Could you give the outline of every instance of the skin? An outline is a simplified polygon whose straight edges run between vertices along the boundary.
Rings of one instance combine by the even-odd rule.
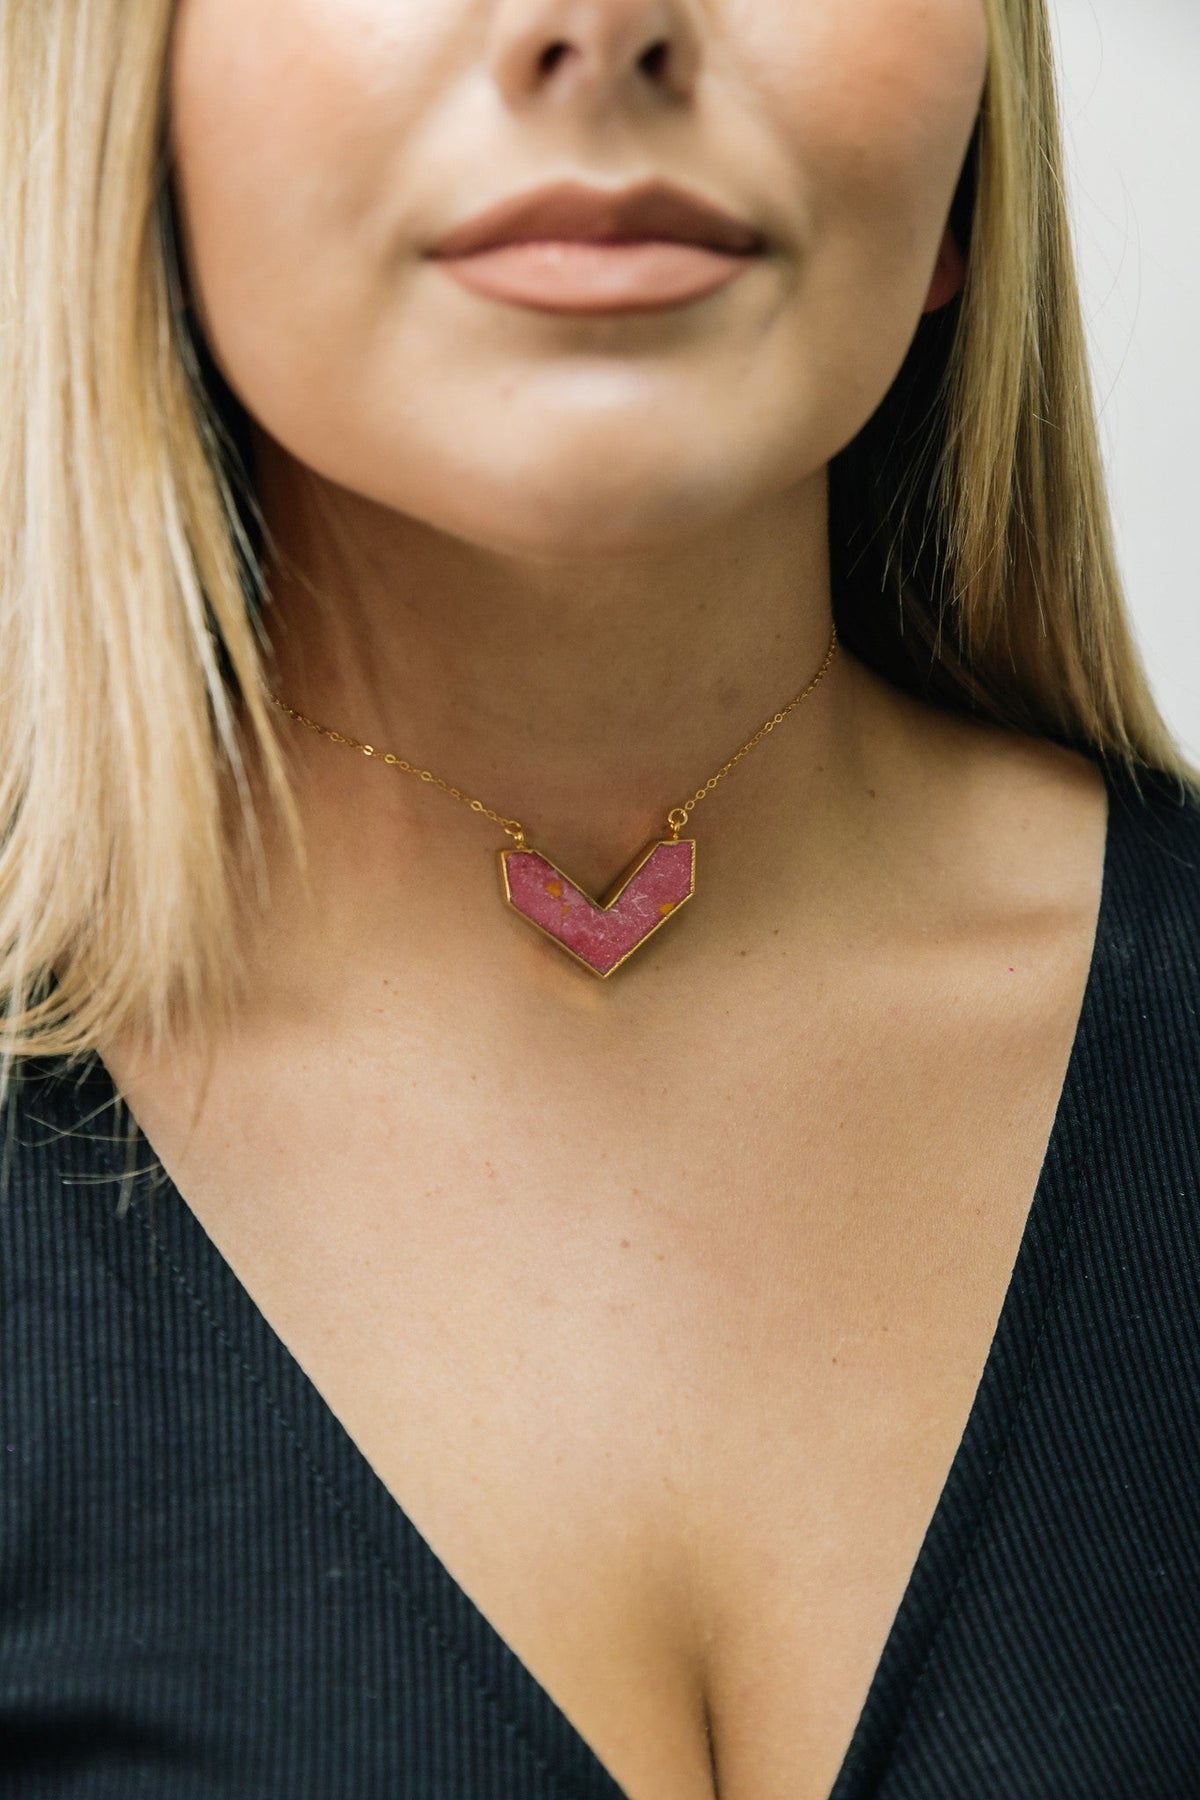
[[[1075,1031],[1095,928],[1105,826],[1105,790],[1083,758],[919,705],[841,650],[820,687],[695,810],[699,889],[687,911],[606,984],[584,974],[498,904],[497,828],[433,788],[300,730],[287,739],[310,856],[304,882],[266,821],[271,908],[249,933],[246,1013],[205,1058],[185,1043],[168,1059],[129,1040],[103,1056],[172,1180],[377,1473],[488,1618],[637,1800],[826,1800],[962,1431],[1029,1207]],[[988,39],[979,0],[182,0],[168,76],[190,299],[217,360],[256,423],[260,495],[275,543],[268,621],[282,694],[312,716],[428,767],[513,818],[585,885],[599,892],[706,777],[811,677],[830,638],[826,468],[887,392],[927,305],[945,302],[959,277],[945,225],[983,87]],[[428,243],[494,199],[563,175],[619,184],[654,173],[697,187],[768,234],[770,254],[719,294],[660,315],[562,319],[467,295],[423,258]]]
[[[676,804],[810,676],[829,641],[830,599],[825,537],[825,464],[862,426],[895,376],[929,298],[950,204],[981,96],[988,42],[981,0],[868,0],[797,7],[794,0],[590,0],[584,5],[402,0],[183,0],[170,65],[170,105],[191,300],[215,357],[257,424],[261,497],[280,550],[273,583],[280,691],[305,712],[422,763],[527,824],[584,881],[604,885]],[[584,320],[532,313],[461,292],[421,254],[439,235],[492,200],[561,175],[620,184],[650,173],[695,186],[768,234],[770,255],[722,294],[666,313]],[[756,802],[813,808],[812,767],[860,735],[867,683],[846,654],[814,703],[706,809],[730,852],[762,841]],[[354,764],[326,778],[368,834],[380,815],[428,823],[447,847],[490,845],[484,826],[434,793],[388,794]],[[637,72],[640,52],[661,39],[668,49],[655,77]],[[849,795],[829,789],[827,828],[840,836]],[[406,851],[398,840],[388,879],[406,879]],[[547,73],[539,58],[557,40],[568,49]],[[313,742],[297,754],[325,765],[331,747]]]

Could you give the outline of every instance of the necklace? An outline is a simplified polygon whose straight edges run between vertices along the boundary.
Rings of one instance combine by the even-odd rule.
[[[814,690],[832,662],[839,641],[835,624],[823,663],[804,689],[769,719],[682,805],[671,809],[665,818],[670,837],[650,842],[616,880],[602,899],[594,899],[548,857],[528,844],[524,825],[472,798],[431,771],[311,720],[268,689],[268,697],[283,713],[315,733],[418,777],[496,823],[514,842],[515,848],[497,850],[504,902],[590,972],[605,979],[623,964],[695,894],[695,839],[679,837],[693,810],[732,768],[787,717]]]

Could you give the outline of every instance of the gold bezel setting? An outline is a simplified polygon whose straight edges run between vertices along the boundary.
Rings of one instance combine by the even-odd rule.
[[[607,979],[627,962],[660,930],[674,919],[695,893],[696,840],[689,838],[665,838],[651,841],[614,881],[603,899],[594,898],[583,886],[542,851],[529,844],[522,848],[497,850],[505,901],[512,911],[564,953],[599,979]],[[643,867],[662,846],[676,844],[687,845],[691,852],[688,890],[638,941],[607,969],[599,969],[521,907],[514,898],[509,878],[508,858],[525,855],[534,855],[598,911],[609,912],[620,903],[621,897]]]

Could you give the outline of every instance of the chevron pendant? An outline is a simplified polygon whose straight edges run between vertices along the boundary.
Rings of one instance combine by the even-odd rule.
[[[594,900],[560,869],[536,851],[526,848],[498,851],[505,900],[519,914],[593,974],[605,979],[621,966],[692,897],[695,887],[695,840],[670,839],[649,844],[600,901]]]

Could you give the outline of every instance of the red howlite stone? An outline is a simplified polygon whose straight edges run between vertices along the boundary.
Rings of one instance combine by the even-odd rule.
[[[618,881],[604,902],[597,902],[539,853],[528,849],[500,852],[507,899],[515,909],[600,976],[608,975],[673,914],[694,892],[695,841],[662,841],[650,847]]]

